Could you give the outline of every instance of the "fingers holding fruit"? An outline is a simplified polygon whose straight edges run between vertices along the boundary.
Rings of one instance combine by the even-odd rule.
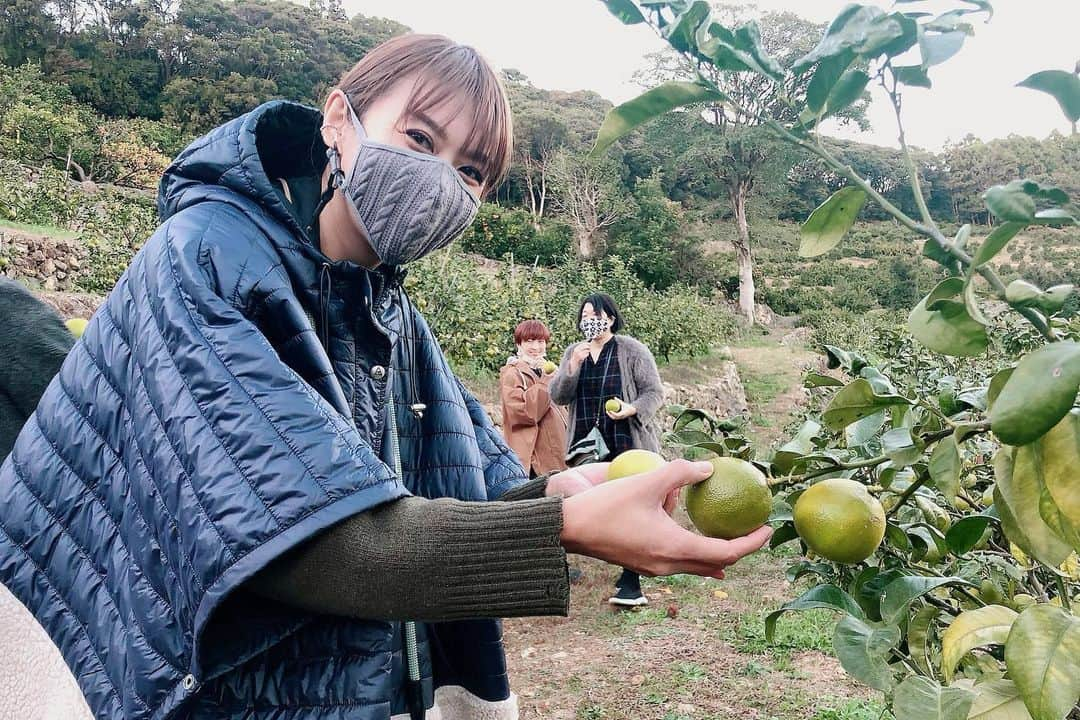
[[[631,417],[637,413],[636,409],[632,404],[624,402],[618,398],[611,398],[605,402],[604,408],[607,415],[610,419],[618,421]]]

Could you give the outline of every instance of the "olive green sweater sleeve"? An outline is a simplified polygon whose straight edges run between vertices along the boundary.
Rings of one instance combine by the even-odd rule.
[[[409,496],[350,517],[272,563],[247,584],[257,594],[313,612],[373,619],[438,621],[484,617],[506,617],[568,614],[569,599],[566,556],[559,539],[562,528],[562,498],[519,499],[511,502],[466,502],[448,499],[430,500]],[[543,494],[543,484],[536,480],[514,491]]]

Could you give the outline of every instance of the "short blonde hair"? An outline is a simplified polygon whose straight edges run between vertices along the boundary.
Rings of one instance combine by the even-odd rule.
[[[472,112],[472,127],[463,151],[478,158],[478,169],[483,173],[485,194],[500,185],[508,173],[513,149],[513,128],[509,102],[499,78],[486,61],[474,48],[460,44],[440,35],[406,34],[387,41],[374,48],[341,77],[337,87],[347,96],[358,116],[362,117],[366,106],[387,91],[402,78],[414,75],[418,77],[404,115],[423,113],[447,103],[455,103],[455,112]]]

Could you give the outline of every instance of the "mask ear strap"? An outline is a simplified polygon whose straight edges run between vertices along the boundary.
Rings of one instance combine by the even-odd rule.
[[[333,197],[335,191],[345,187],[345,177],[341,167],[340,154],[335,144],[328,148],[326,153],[330,167],[330,176],[326,187],[322,193],[312,216],[311,221],[307,228],[307,232],[313,241],[319,246],[318,232],[320,215]]]

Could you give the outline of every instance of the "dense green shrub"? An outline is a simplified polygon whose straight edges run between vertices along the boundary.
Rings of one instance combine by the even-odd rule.
[[[57,168],[76,179],[111,183],[147,189],[153,189],[167,164],[189,140],[176,126],[144,118],[105,119],[86,104],[77,102],[68,85],[47,80],[38,65],[27,64],[17,68],[0,65],[0,157],[28,165]]]
[[[572,230],[565,224],[555,220],[545,220],[537,227],[531,214],[524,210],[516,208],[506,208],[493,203],[485,203],[481,207],[475,222],[463,235],[460,242],[463,249],[494,259],[505,259],[511,257],[517,262],[552,266],[571,252]]]
[[[89,253],[75,280],[77,287],[89,292],[104,293],[111,289],[138,249],[153,232],[157,224],[156,207],[150,195],[104,187],[93,193],[84,192],[61,171],[47,167],[40,170],[31,170],[0,157],[0,219],[73,231],[78,233]]]
[[[618,257],[609,257],[597,264],[566,260],[555,267],[545,268],[509,264],[494,272],[478,272],[475,263],[453,248],[415,263],[405,282],[414,303],[426,316],[448,355],[457,363],[497,369],[514,350],[511,331],[522,318],[541,318],[553,331],[550,356],[556,359],[564,348],[579,339],[575,319],[581,298],[593,289],[610,293],[620,306],[626,320],[626,332],[647,344],[659,358],[706,353],[711,345],[730,339],[736,332],[735,320],[727,309],[684,286],[674,286],[663,292],[650,291]]]

